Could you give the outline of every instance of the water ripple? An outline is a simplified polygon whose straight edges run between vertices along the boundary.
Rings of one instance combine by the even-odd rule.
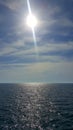
[[[58,85],[39,84],[32,84],[22,85],[10,84],[12,85],[6,84],[1,84],[0,87],[0,129],[3,130],[58,130],[72,130],[73,128],[73,95],[71,94],[73,91],[73,85],[69,85],[69,87],[63,84]]]

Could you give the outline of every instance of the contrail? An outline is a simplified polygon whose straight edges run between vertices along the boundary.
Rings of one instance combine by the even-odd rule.
[[[36,39],[35,31],[33,27],[32,28],[33,39],[34,41],[35,49],[37,56],[37,60],[38,58],[38,51]],[[29,0],[27,0],[27,4],[29,13],[30,16],[32,13]]]

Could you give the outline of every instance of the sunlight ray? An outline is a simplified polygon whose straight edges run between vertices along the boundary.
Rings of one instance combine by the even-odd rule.
[[[35,48],[35,49],[37,56],[37,60],[38,58],[38,51],[36,38],[34,27],[31,27],[32,31],[33,37]],[[32,15],[32,13],[29,0],[27,0],[27,4],[29,13],[29,15]]]

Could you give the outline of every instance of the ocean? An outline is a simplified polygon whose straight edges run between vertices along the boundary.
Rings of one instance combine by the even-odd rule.
[[[27,84],[0,84],[0,130],[73,130],[73,84],[52,84],[31,83]]]

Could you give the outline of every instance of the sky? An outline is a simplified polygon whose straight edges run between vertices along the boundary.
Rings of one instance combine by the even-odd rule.
[[[36,38],[37,52],[36,51],[32,33],[32,31],[26,24],[26,19],[29,13],[27,4],[27,0],[0,0],[0,82],[3,83],[24,83],[33,82],[54,83],[73,83],[73,0],[29,0],[31,8],[33,14],[37,17],[38,21],[37,27],[34,29]]]

